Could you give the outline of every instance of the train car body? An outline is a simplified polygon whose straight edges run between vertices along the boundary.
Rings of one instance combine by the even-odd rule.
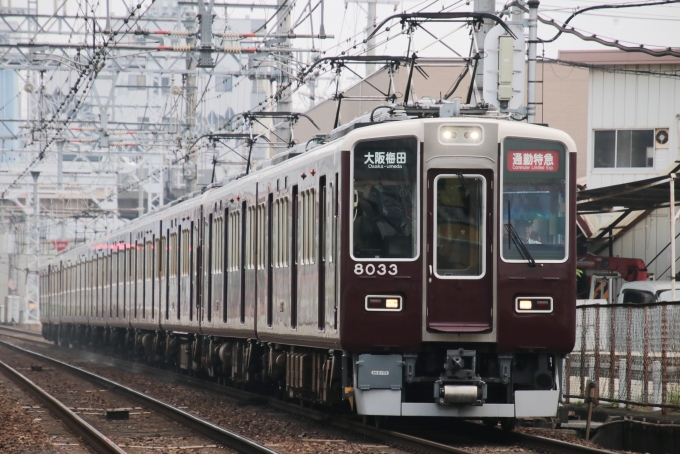
[[[298,148],[263,165],[259,170],[136,221],[118,232],[61,254],[41,271],[43,336],[63,344],[99,346],[233,382],[267,382],[288,397],[329,405],[348,399],[359,414],[399,416],[448,416],[470,418],[511,418],[555,415],[560,397],[562,359],[574,347],[576,258],[574,235],[576,148],[567,134],[551,128],[488,118],[457,117],[415,119],[356,125],[340,137],[302,153]]]

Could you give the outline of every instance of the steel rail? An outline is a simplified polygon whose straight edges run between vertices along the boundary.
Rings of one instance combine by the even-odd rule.
[[[278,452],[264,446],[248,438],[201,419],[164,402],[103,377],[63,362],[0,340],[1,345],[11,349],[63,368],[80,377],[111,390],[128,399],[135,401],[172,420],[196,432],[221,444],[244,454],[278,454]],[[125,451],[115,451],[120,453]]]
[[[349,419],[302,407],[263,395],[240,390],[215,383],[174,373],[169,379],[168,371],[86,351],[78,351],[78,358],[84,358],[131,372],[143,373],[154,378],[181,384],[195,389],[212,391],[237,400],[249,400],[260,404],[264,403],[272,408],[304,418],[309,419],[341,429],[352,431],[368,438],[406,447],[412,449],[436,453],[447,453],[468,454],[468,451],[403,433],[376,428]],[[481,424],[465,421],[456,421],[461,425],[465,425],[467,435],[477,438],[492,440],[502,444],[516,443],[548,452],[567,454],[612,454],[611,451],[539,436],[487,427]],[[67,349],[66,353],[73,354]]]
[[[480,424],[467,421],[459,421],[461,428],[468,435],[477,438],[482,438],[502,444],[516,444],[543,452],[548,452],[558,454],[613,454],[612,451],[601,449],[579,444],[571,443],[560,440],[513,431],[509,431],[498,428],[493,428]]]
[[[20,329],[0,325],[0,331],[8,331],[13,332],[19,334],[23,334],[34,337],[37,337],[41,339],[43,338],[42,334],[38,332],[32,331],[28,331]]]
[[[43,403],[54,416],[62,421],[67,428],[75,435],[83,438],[87,443],[91,447],[97,452],[108,454],[125,454],[126,452],[119,447],[108,438],[76,414],[54,397],[45,391],[29,379],[4,362],[0,361],[0,370],[12,381],[39,401]]]

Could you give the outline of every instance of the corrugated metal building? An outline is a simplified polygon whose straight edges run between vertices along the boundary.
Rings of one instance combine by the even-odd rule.
[[[587,168],[587,177],[581,180],[590,190],[665,175],[676,166],[675,161],[680,159],[680,59],[672,57],[655,57],[640,53],[632,53],[613,50],[593,51],[563,51],[558,55],[562,65],[573,65],[588,71],[587,102],[583,112],[587,115],[587,154],[580,153],[580,168]],[[649,271],[658,279],[670,279],[671,252],[669,248],[651,263],[652,259],[670,242],[670,209],[664,208],[647,212],[635,211],[621,220],[612,232],[612,251],[614,256],[642,258],[648,265]],[[592,238],[597,236],[622,215],[619,207],[612,207],[612,212],[591,218]],[[589,250],[604,255],[609,255],[609,244],[591,243]],[[680,254],[679,243],[675,256]]]

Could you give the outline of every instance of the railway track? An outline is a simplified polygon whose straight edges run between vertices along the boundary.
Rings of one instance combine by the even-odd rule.
[[[4,362],[0,361],[0,371],[7,377],[35,399],[43,404],[55,417],[59,418],[74,435],[78,436],[86,442],[88,446],[97,452],[105,454],[123,454],[126,452],[115,444],[107,437],[50,394],[15,369]]]
[[[277,399],[224,386],[208,381],[172,373],[170,380],[191,388],[216,392],[240,401],[251,401],[266,405],[283,412],[307,419],[344,431],[355,433],[372,440],[389,445],[422,452],[468,454],[472,451],[456,447],[456,441],[450,437],[441,435],[453,432],[502,445],[514,445],[530,451],[569,454],[606,454],[610,451],[538,436],[492,428],[474,422],[442,420],[437,430],[420,430],[401,426],[392,430],[370,426],[353,419],[307,408]],[[165,381],[169,380],[168,371],[89,352],[78,351],[78,357],[92,360],[127,371],[141,373]],[[34,341],[23,337],[22,340]],[[70,351],[58,350],[70,354]]]
[[[212,447],[220,450],[219,446],[227,447],[237,452],[245,454],[277,454],[277,452],[234,432],[224,429],[156,399],[100,376],[38,353],[26,350],[6,342],[0,340],[1,345],[23,355],[28,355],[34,360],[53,365],[93,384],[101,388],[112,391],[127,400],[132,401],[178,424],[187,430],[214,441],[218,445],[202,446],[208,448]],[[64,404],[4,362],[0,362],[0,368],[16,383],[40,401],[55,414],[62,418],[70,429],[83,438],[94,448],[95,452],[112,453],[125,453],[121,446],[118,446]],[[137,445],[129,448],[142,448]],[[202,447],[198,444],[196,448]]]

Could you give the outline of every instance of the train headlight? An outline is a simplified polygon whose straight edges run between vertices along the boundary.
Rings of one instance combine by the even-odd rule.
[[[477,126],[462,126],[442,125],[439,129],[439,140],[441,144],[462,145],[474,145],[480,143],[483,138],[483,132],[481,127]]]
[[[533,305],[531,300],[519,300],[518,305],[519,310],[531,310]]]
[[[385,300],[385,307],[389,309],[398,309],[400,305],[400,303],[399,299],[393,298],[388,298],[386,299]]]
[[[402,311],[402,302],[403,300],[401,296],[389,295],[368,295],[365,299],[365,309],[368,311]]]
[[[549,297],[518,297],[515,302],[516,306],[516,312],[521,313],[553,313],[553,298]]]

